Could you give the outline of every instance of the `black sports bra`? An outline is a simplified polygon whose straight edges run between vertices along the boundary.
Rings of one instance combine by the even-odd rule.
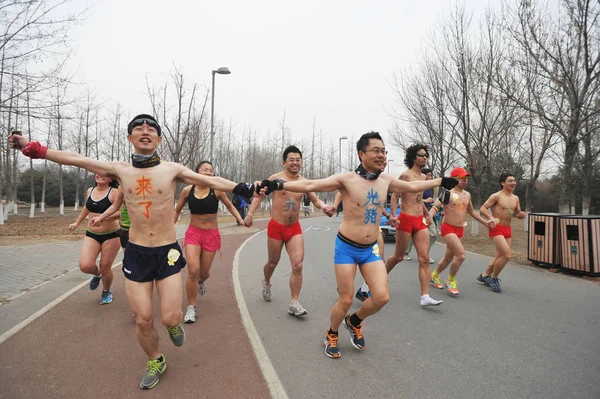
[[[199,199],[194,196],[194,192],[195,186],[192,187],[188,196],[188,206],[191,214],[216,214],[218,211],[218,199],[213,189],[211,188],[208,194],[205,198]]]
[[[100,214],[104,212],[112,205],[112,201],[110,199],[110,194],[112,190],[112,186],[106,195],[101,199],[96,201],[92,199],[92,194],[95,188],[95,187],[90,191],[90,195],[89,195],[85,205],[88,210],[92,213],[96,213]]]

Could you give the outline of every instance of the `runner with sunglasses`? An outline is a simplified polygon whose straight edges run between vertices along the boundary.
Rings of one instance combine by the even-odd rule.
[[[423,200],[423,192],[417,193],[402,193],[401,211],[396,226],[396,240],[395,253],[386,260],[386,269],[388,273],[403,259],[410,239],[412,238],[418,257],[419,266],[418,273],[421,289],[421,297],[420,302],[421,306],[438,306],[444,301],[432,299],[429,294],[429,282],[431,275],[429,260],[430,236],[428,228],[432,221],[427,208]],[[429,158],[428,146],[422,144],[416,144],[407,148],[404,163],[409,169],[401,174],[399,179],[407,182],[422,181],[427,180],[423,170]],[[398,193],[393,193],[391,200],[391,214],[395,215],[398,201]]]
[[[266,194],[278,190],[300,193],[313,191],[322,192],[341,191],[345,212],[335,243],[334,266],[339,297],[331,312],[330,323],[323,342],[325,353],[329,358],[339,358],[341,353],[338,347],[338,330],[341,323],[349,331],[351,344],[358,350],[365,349],[365,340],[362,332],[363,320],[381,310],[389,301],[389,290],[387,273],[377,242],[381,212],[385,205],[388,191],[395,192],[418,192],[441,185],[451,190],[458,182],[450,177],[426,181],[421,179],[410,182],[396,179],[389,175],[381,172],[382,166],[386,161],[387,152],[380,134],[376,132],[370,132],[361,136],[357,143],[357,153],[361,162],[354,172],[342,173],[318,180],[299,179],[295,181],[267,180],[262,182],[262,186],[267,188]],[[371,296],[365,300],[356,312],[348,314],[353,300],[355,275],[357,270],[357,266],[371,290]]]
[[[206,186],[222,191],[229,191],[248,197],[255,195],[255,186],[244,183],[236,184],[223,178],[200,175],[177,163],[161,161],[156,149],[162,141],[160,125],[152,115],[142,114],[133,118],[128,125],[128,141],[135,147],[131,162],[105,162],[85,157],[77,153],[50,149],[36,142],[19,135],[9,135],[9,147],[20,149],[27,157],[46,159],[60,164],[81,167],[99,175],[115,178],[121,183],[130,219],[130,233],[122,269],[126,278],[126,292],[130,307],[135,316],[137,340],[149,359],[139,386],[143,389],[153,388],[166,368],[166,359],[158,350],[158,332],[154,326],[152,296],[155,283],[161,304],[160,309],[161,318],[173,343],[177,346],[183,345],[185,335],[181,325],[182,311],[182,280],[179,273],[185,264],[176,236],[173,206],[176,182],[181,181],[189,184]]]

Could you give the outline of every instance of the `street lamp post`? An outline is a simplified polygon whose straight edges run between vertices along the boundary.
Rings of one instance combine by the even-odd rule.
[[[387,167],[388,170],[387,171],[388,175],[390,172],[390,166],[391,162],[395,161],[392,159],[390,159],[386,162],[388,162]]]
[[[343,136],[339,138],[339,156],[340,174],[342,171],[342,158],[341,145],[341,141],[347,139],[347,136]]]
[[[212,81],[211,92],[212,96],[211,103],[211,114],[210,145],[210,156],[209,160],[214,163],[213,156],[214,131],[214,115],[215,81],[215,74],[231,74],[230,70],[226,67],[221,67],[216,70],[212,70]]]

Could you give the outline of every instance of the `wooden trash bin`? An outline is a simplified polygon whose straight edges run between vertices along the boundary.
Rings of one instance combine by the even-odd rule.
[[[560,217],[561,241],[561,264],[563,271],[592,276],[600,276],[600,216],[596,215],[566,215]]]
[[[561,263],[561,249],[560,240],[561,240],[559,219],[562,214],[556,213],[529,213],[529,219],[528,258],[535,266],[550,267],[560,267]]]

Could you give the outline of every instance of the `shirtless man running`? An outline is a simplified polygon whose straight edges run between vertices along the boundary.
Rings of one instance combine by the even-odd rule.
[[[263,289],[262,294],[264,300],[270,302],[272,297],[271,290],[271,278],[280,259],[284,244],[289,256],[292,270],[289,281],[291,297],[288,307],[288,313],[297,316],[302,316],[308,313],[297,300],[302,286],[302,274],[304,254],[304,241],[299,220],[300,209],[302,205],[302,194],[285,191],[277,191],[273,195],[272,215],[267,228],[267,239],[268,259],[263,269],[264,275],[262,282]],[[307,180],[299,174],[302,166],[302,153],[296,146],[289,146],[284,150],[282,164],[284,171],[271,175],[268,180],[278,179],[287,182]],[[321,201],[313,192],[307,192],[307,196],[314,205],[330,216],[334,213],[335,209]],[[254,214],[262,202],[262,198],[256,198],[251,204],[245,223],[248,228],[252,225]]]
[[[464,233],[464,223],[467,212],[471,217],[489,228],[495,227],[495,222],[492,220],[486,220],[476,213],[472,205],[470,193],[465,190],[470,174],[463,168],[457,167],[452,170],[450,176],[458,180],[458,185],[445,194],[444,202],[437,199],[428,213],[433,219],[443,206],[445,215],[443,224],[441,226],[441,234],[446,246],[445,254],[432,274],[430,282],[434,288],[443,289],[439,276],[450,264],[450,270],[448,278],[445,284],[450,295],[458,297],[459,293],[455,277],[466,256],[462,241]]]
[[[399,192],[421,192],[427,189],[442,185],[449,189],[455,186],[457,181],[450,178],[441,178],[425,181],[408,182],[396,179],[387,174],[381,174],[382,165],[386,161],[387,151],[379,133],[371,132],[361,136],[357,143],[357,151],[361,163],[354,172],[337,174],[321,180],[299,180],[292,182],[285,182],[273,180],[263,182],[262,186],[267,187],[267,194],[275,190],[283,190],[300,193],[305,192],[328,192],[337,190],[341,191],[344,210],[343,218],[335,243],[334,265],[339,297],[331,312],[330,324],[323,342],[326,356],[339,359],[341,353],[338,347],[338,329],[341,323],[350,331],[351,344],[360,351],[366,346],[362,331],[362,321],[382,308],[389,300],[388,280],[385,266],[381,258],[377,240],[379,236],[379,220],[386,201],[388,191]],[[371,296],[365,300],[355,313],[347,314],[352,304],[356,271],[356,264],[371,290]]]
[[[135,147],[131,162],[105,162],[85,157],[77,153],[49,149],[34,141],[30,142],[23,136],[9,135],[9,146],[22,150],[23,154],[31,158],[43,158],[61,164],[81,167],[100,175],[116,178],[121,184],[131,221],[129,237],[122,268],[126,278],[126,289],[129,305],[135,316],[137,340],[148,357],[145,373],[140,382],[140,388],[145,389],[153,388],[166,368],[166,358],[158,349],[158,333],[154,325],[152,303],[153,288],[155,283],[160,300],[160,311],[162,322],[165,326],[173,343],[178,347],[184,344],[184,331],[181,325],[182,311],[182,280],[179,272],[185,265],[177,239],[173,217],[174,195],[177,181],[207,186],[223,191],[231,191],[248,197],[253,195],[255,186],[243,183],[237,184],[223,178],[200,175],[177,163],[162,162],[155,150],[162,141],[160,125],[153,116],[142,114],[133,118],[128,125],[128,141]]]
[[[421,306],[437,306],[444,302],[429,297],[429,282],[431,275],[429,260],[430,238],[428,227],[432,222],[429,212],[422,200],[423,192],[402,194],[401,210],[396,228],[396,240],[395,253],[387,259],[385,264],[388,273],[403,259],[410,239],[412,239],[418,255],[419,267],[418,275],[421,288],[421,297],[420,302]],[[416,144],[407,148],[404,162],[409,169],[401,174],[399,179],[407,182],[418,181],[426,181],[426,176],[422,172],[429,158],[428,146],[422,144]],[[394,193],[391,199],[391,214],[395,216],[399,194]]]
[[[513,175],[504,173],[499,178],[499,182],[502,189],[491,195],[485,203],[481,206],[480,211],[481,215],[489,219],[494,219],[496,226],[489,230],[489,236],[494,242],[496,249],[496,255],[489,264],[485,271],[477,277],[477,280],[488,286],[495,292],[501,292],[499,275],[511,257],[511,241],[512,235],[511,220],[513,216],[523,220],[527,214],[521,210],[519,198],[513,194],[517,181]],[[490,207],[492,211],[491,216],[488,211]]]

